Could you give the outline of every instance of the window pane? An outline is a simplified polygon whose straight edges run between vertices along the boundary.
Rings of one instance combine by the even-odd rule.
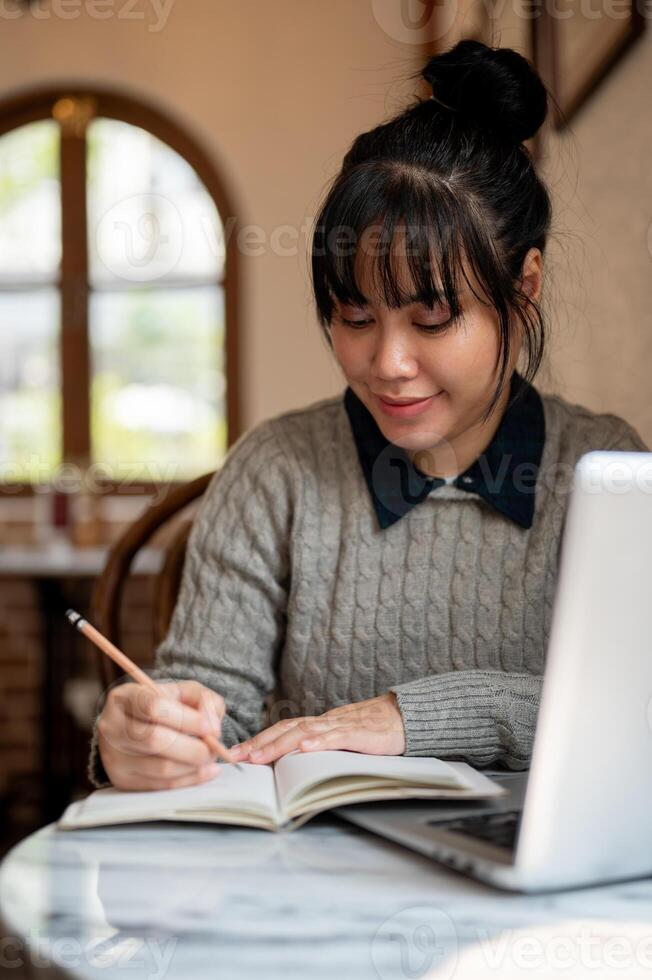
[[[91,281],[95,283],[159,283],[163,280],[221,278],[224,256],[221,221],[213,201],[191,166],[172,149],[141,128],[117,121],[101,118],[92,122],[88,130],[88,178],[89,262]]]
[[[60,313],[58,293],[54,290],[44,290],[36,293],[0,293],[0,460],[2,464],[1,481],[12,483],[25,481],[42,482],[50,478],[61,459],[61,446],[58,342]]]
[[[92,410],[92,456],[114,480],[185,480],[219,466],[226,449],[225,389],[223,355],[224,329],[223,292],[220,286],[163,290],[136,289],[124,291],[94,293],[91,298]]]
[[[0,137],[0,281],[16,283],[43,280],[53,282],[57,279],[61,254],[60,235],[59,136],[59,125],[50,119],[25,125]]]

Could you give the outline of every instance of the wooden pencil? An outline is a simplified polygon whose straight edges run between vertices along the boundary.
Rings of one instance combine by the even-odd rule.
[[[165,685],[158,685],[122,651],[73,609],[68,609],[65,614],[69,622],[76,628],[90,641],[117,664],[138,683],[147,687],[158,694],[173,700],[172,696],[165,693]],[[213,756],[219,756],[227,762],[231,762],[226,748],[213,735],[201,736]],[[238,762],[232,764],[241,771],[242,767]]]

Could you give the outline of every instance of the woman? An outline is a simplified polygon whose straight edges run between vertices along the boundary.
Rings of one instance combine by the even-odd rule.
[[[546,119],[547,93],[533,67],[516,52],[466,40],[430,60],[422,73],[434,93],[353,142],[319,212],[312,245],[313,284],[319,320],[348,386],[344,393],[263,422],[236,442],[203,498],[190,538],[180,594],[168,635],[158,650],[155,677],[168,679],[177,700],[158,698],[133,683],[112,688],[96,726],[89,765],[93,785],[133,789],[171,788],[196,783],[215,775],[201,732],[204,723],[220,734],[233,760],[267,763],[292,750],[342,749],[381,754],[429,755],[521,769],[529,765],[555,590],[559,546],[574,464],[589,449],[646,450],[638,433],[624,421],[538,392],[532,383],[543,356],[545,330],[540,308],[544,252],[551,220],[549,197],[524,143]]]

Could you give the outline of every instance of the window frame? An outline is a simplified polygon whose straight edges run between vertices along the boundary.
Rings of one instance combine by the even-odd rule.
[[[224,272],[220,283],[224,291],[225,364],[227,447],[231,446],[240,434],[241,413],[238,338],[239,288],[238,219],[231,195],[217,167],[203,148],[179,123],[152,105],[123,93],[86,85],[38,89],[0,101],[0,137],[31,122],[54,119],[53,108],[60,99],[93,100],[96,108],[92,118],[107,118],[142,128],[177,152],[194,170],[214,202],[223,224],[231,223],[225,246]],[[88,245],[86,203],[86,137],[60,125],[61,232],[62,253],[59,279],[54,284],[59,290],[61,314],[59,354],[60,358],[62,406],[62,463],[83,465],[90,462],[90,384],[89,305],[91,289],[88,274]],[[186,480],[164,482],[133,480],[128,483],[100,478],[96,481],[101,494],[147,495],[157,493],[161,488],[178,486]],[[13,486],[0,480],[2,494],[20,497],[34,495],[34,484]]]

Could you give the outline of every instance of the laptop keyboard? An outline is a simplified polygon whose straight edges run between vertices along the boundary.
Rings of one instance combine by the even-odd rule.
[[[443,823],[432,822],[432,824],[442,829],[456,831],[511,849],[514,848],[522,814],[522,810],[514,810],[467,817]]]

